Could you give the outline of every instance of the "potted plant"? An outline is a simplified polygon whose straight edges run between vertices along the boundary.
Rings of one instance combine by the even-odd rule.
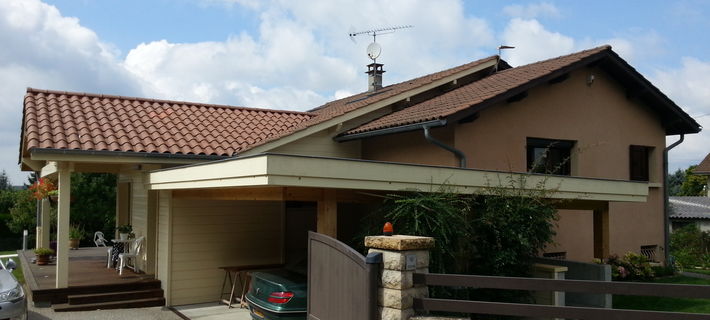
[[[53,250],[48,248],[41,247],[35,249],[34,252],[36,255],[36,264],[39,265],[46,265],[50,262],[50,257],[54,252]]]
[[[126,225],[121,225],[117,227],[117,231],[119,232],[120,239],[123,240],[127,240],[130,233],[132,233],[132,226],[129,224],[124,224]]]
[[[78,249],[79,247],[80,241],[85,235],[85,231],[80,227],[75,225],[71,225],[69,232],[69,245],[70,249]]]

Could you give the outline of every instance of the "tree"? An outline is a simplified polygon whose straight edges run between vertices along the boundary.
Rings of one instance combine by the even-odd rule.
[[[684,170],[678,169],[673,173],[668,175],[668,180],[669,196],[681,196],[681,187],[685,180],[686,176]]]
[[[16,199],[14,204],[10,211],[10,220],[6,223],[12,232],[19,233],[26,229],[33,229],[36,225],[36,199],[34,199],[30,190],[25,189],[17,191]]]
[[[115,226],[115,219],[116,197],[115,191],[116,183],[116,175],[105,173],[72,173],[71,208],[71,223],[82,227],[93,234],[94,231],[101,231],[107,234],[112,234]]]
[[[8,190],[12,188],[9,179],[5,170],[3,169],[1,173],[0,171],[0,190]]]
[[[685,171],[685,179],[682,184],[680,189],[680,196],[704,196],[706,191],[705,192],[705,187],[708,179],[704,176],[694,174],[693,172],[696,166],[689,166]]]

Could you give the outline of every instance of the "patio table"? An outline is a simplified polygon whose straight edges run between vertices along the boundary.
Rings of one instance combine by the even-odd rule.
[[[135,239],[112,239],[113,244],[113,248],[111,252],[111,260],[112,266],[116,266],[119,256],[119,254],[124,253],[129,253],[130,247],[130,243]]]
[[[233,302],[239,302],[241,308],[246,305],[244,298],[250,279],[248,272],[258,270],[277,268],[282,267],[284,264],[265,264],[263,265],[250,265],[228,266],[221,267],[219,268],[225,271],[225,275],[220,293],[219,301],[228,305],[228,308],[231,308]],[[235,297],[234,293],[237,283],[237,279],[241,285],[242,283],[242,289],[240,297]],[[227,292],[224,291],[224,287],[228,279],[230,283],[231,291]],[[230,295],[228,300],[223,298],[228,292]]]

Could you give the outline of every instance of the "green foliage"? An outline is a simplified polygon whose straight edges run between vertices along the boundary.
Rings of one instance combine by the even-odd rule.
[[[682,184],[680,189],[680,196],[705,196],[705,187],[707,183],[707,177],[693,174],[693,171],[696,166],[690,166],[685,172],[685,179]]]
[[[667,180],[668,184],[669,196],[681,196],[681,186],[685,180],[686,175],[684,170],[678,169],[672,174],[668,174]]]
[[[677,312],[704,313],[710,313],[710,299],[678,298],[657,297],[649,296],[641,296],[613,295],[613,309],[620,309],[649,310]],[[651,281],[655,283],[676,284],[710,285],[710,280],[680,276],[672,276],[674,277],[657,278]]]
[[[132,231],[132,226],[129,224],[124,224],[126,225],[121,225],[117,227],[116,226],[116,230],[120,233],[131,233]]]
[[[70,227],[69,234],[69,238],[72,239],[77,239],[81,240],[82,239],[86,236],[86,232],[81,226],[77,225],[71,225]]]
[[[41,247],[35,249],[34,252],[37,255],[49,255],[54,254],[54,252],[53,250],[48,248]]]
[[[0,173],[0,190],[8,190],[12,188],[11,184],[7,175],[6,171],[3,169]]]
[[[31,231],[36,225],[36,201],[32,195],[32,191],[26,189],[17,191],[16,198],[14,205],[10,210],[10,220],[6,222],[12,232],[19,233],[26,229]]]
[[[116,179],[116,175],[103,173],[72,173],[71,208],[71,224],[82,225],[84,229],[93,234],[94,231],[101,231],[107,234],[113,234],[115,223],[115,216],[116,200],[115,195]]]
[[[670,239],[670,248],[676,265],[680,268],[702,267],[705,268],[710,267],[710,233],[701,231],[697,225],[692,224],[679,229],[673,230]]]
[[[650,265],[650,263],[645,256],[631,252],[627,252],[622,258],[617,255],[610,255],[604,263],[611,265],[612,277],[614,281],[646,281],[654,278],[655,274],[653,269]]]
[[[470,200],[452,193],[442,191],[430,193],[414,192],[400,195],[394,194],[388,196],[382,208],[383,220],[393,222],[396,234],[421,235],[430,236],[436,238],[436,246],[431,252],[430,272],[443,273],[461,272],[464,267],[461,263],[465,260],[463,248],[469,245],[469,226]],[[379,227],[384,223],[378,223]]]

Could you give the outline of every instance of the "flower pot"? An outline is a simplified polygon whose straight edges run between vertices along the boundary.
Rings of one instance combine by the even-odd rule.
[[[48,255],[36,255],[37,261],[36,259],[36,264],[39,265],[46,265],[48,264],[50,260],[50,256]]]
[[[119,234],[120,240],[126,240],[128,239],[128,235],[130,234],[127,233],[121,233]]]
[[[69,245],[70,249],[78,249],[79,247],[80,240],[78,239],[70,239],[69,241]]]

